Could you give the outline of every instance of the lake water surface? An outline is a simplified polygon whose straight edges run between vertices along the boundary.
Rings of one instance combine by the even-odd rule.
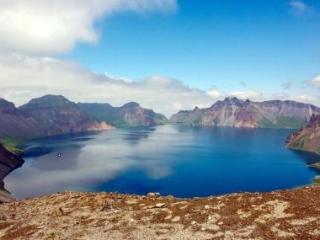
[[[268,191],[295,187],[311,183],[313,178],[317,173],[312,169],[307,167],[307,164],[318,160],[318,156],[291,151],[285,148],[284,142],[290,130],[215,128],[211,129],[174,126],[167,125],[154,128],[128,129],[116,129],[97,134],[64,136],[38,140],[28,143],[25,158],[26,162],[23,167],[13,172],[5,180],[6,186],[17,198],[32,197],[66,190],[81,191],[114,191],[125,193],[145,194],[149,192],[159,192],[163,195],[173,195],[179,197],[189,197],[215,195],[243,191]]]

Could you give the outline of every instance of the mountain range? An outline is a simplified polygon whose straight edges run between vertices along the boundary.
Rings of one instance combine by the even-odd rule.
[[[156,113],[152,110],[143,108],[137,103],[131,102],[119,107],[114,107],[109,104],[89,103],[79,103],[78,105],[81,111],[89,115],[94,119],[98,121],[103,121],[107,122],[112,125],[118,127],[124,127],[131,126],[129,127],[153,126],[165,124],[167,122],[167,118],[163,114]]]
[[[106,130],[112,127],[146,127],[159,125],[167,123],[176,124],[182,124],[194,126],[213,127],[223,126],[241,128],[287,128],[298,129],[302,127],[310,120],[311,116],[320,114],[320,108],[310,104],[306,104],[292,101],[279,101],[279,100],[260,102],[255,102],[248,100],[241,100],[237,98],[228,98],[218,101],[208,108],[196,108],[190,111],[181,111],[171,117],[169,121],[164,115],[157,113],[152,110],[143,108],[137,103],[131,102],[119,107],[114,107],[106,103],[76,103],[71,101],[60,95],[47,95],[42,97],[33,99],[24,105],[17,107],[14,104],[3,99],[0,99],[0,138],[10,137],[27,139],[32,138],[43,137],[63,134]]]
[[[138,104],[133,102],[128,103],[120,107],[113,107],[109,104],[87,103],[75,103],[67,99],[63,96],[57,95],[47,95],[42,97],[33,99],[24,105],[17,107],[12,103],[0,98],[0,138],[10,137],[27,139],[32,138],[43,137],[64,134],[107,130],[114,126],[117,127],[126,127],[153,126],[166,123],[167,121],[166,117],[151,110],[143,108]]]
[[[18,138],[27,139],[64,134],[107,130],[113,127],[149,127],[168,123],[207,127],[264,128],[281,128],[302,129],[288,137],[287,144],[289,148],[320,153],[320,108],[310,104],[306,104],[293,101],[282,101],[276,100],[272,101],[256,102],[234,98],[228,98],[218,101],[208,108],[196,108],[190,111],[181,111],[174,115],[168,120],[164,115],[157,113],[152,110],[143,108],[137,103],[131,102],[119,107],[114,107],[109,104],[93,103],[75,103],[60,95],[48,95],[34,99],[19,107],[4,99],[0,99],[0,139],[7,138]],[[10,172],[23,164],[23,159],[10,152],[0,144],[0,191],[3,186],[2,179]]]
[[[174,115],[169,119],[170,123],[196,126],[211,127],[217,127],[221,126],[241,128],[280,128],[295,129],[300,128],[306,124],[313,114],[320,114],[320,108],[310,104],[306,104],[293,101],[281,101],[277,100],[260,102],[255,102],[248,100],[241,100],[237,98],[227,98],[221,101],[218,101],[208,108],[196,108],[190,111],[181,111]]]
[[[92,131],[100,131],[110,129],[110,125],[105,122],[99,122],[94,120],[89,116],[81,112],[78,106],[74,103],[61,96],[48,95],[43,97],[32,100],[26,104],[18,108],[14,104],[3,99],[0,100],[0,123],[1,127],[0,132],[0,137],[3,138],[8,137],[28,139],[29,138],[43,137],[70,133],[74,133]]]

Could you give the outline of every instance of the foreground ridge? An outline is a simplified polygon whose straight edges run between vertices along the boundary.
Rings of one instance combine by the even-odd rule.
[[[0,238],[4,240],[15,239],[127,239],[301,239],[320,239],[320,187],[315,186],[295,190],[279,191],[268,193],[242,193],[216,197],[185,199],[179,199],[172,197],[161,197],[151,193],[147,196],[123,195],[114,193],[79,193],[67,192],[39,198],[4,204],[0,205]]]

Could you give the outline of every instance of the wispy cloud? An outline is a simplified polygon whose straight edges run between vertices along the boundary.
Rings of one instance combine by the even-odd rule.
[[[248,87],[248,83],[245,81],[241,81],[239,82],[240,86],[244,87]]]
[[[318,88],[320,88],[320,75],[317,76],[310,81],[308,83],[312,86]]]
[[[292,88],[293,86],[293,82],[291,81],[286,81],[288,82],[284,82],[281,86],[283,90],[288,90]]]
[[[244,91],[236,91],[230,92],[230,94],[228,95],[242,99],[247,99],[256,100],[263,99],[263,94],[260,92],[253,90],[248,90]]]
[[[290,2],[290,6],[295,13],[299,15],[301,15],[308,14],[312,12],[312,7],[310,6],[305,2],[301,0],[293,0]]]
[[[98,41],[99,35],[95,27],[95,22],[104,17],[109,16],[117,12],[124,11],[144,12],[157,11],[171,11],[176,9],[177,5],[176,0],[54,0],[0,0],[0,38],[1,40],[0,49],[5,50],[21,52],[30,54],[47,55],[64,52],[70,50],[79,42],[94,43]]]

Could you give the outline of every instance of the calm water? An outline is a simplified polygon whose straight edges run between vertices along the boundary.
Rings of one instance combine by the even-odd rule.
[[[6,186],[14,195],[20,198],[46,194],[66,190],[89,191],[116,191],[124,193],[131,193],[144,194],[153,191],[159,192],[164,195],[170,194],[181,197],[204,196],[243,191],[266,191],[289,188],[311,183],[313,178],[317,174],[314,170],[307,167],[307,163],[319,160],[317,156],[290,151],[284,147],[285,138],[291,132],[286,130],[272,130],[268,129],[248,130],[227,128],[211,129],[171,126],[162,126],[157,128],[147,129],[117,129],[94,135],[65,136],[29,142],[25,158],[26,162],[23,167],[13,172],[6,180]]]

